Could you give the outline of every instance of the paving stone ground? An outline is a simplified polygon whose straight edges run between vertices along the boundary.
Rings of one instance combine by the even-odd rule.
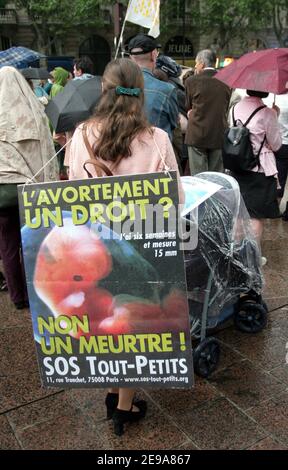
[[[59,449],[93,449],[97,450],[120,449],[140,449],[144,450],[177,449],[187,450],[208,449],[236,449],[267,450],[288,449],[288,365],[285,361],[288,338],[288,223],[278,219],[266,222],[263,245],[263,254],[269,259],[264,271],[266,281],[264,296],[270,312],[267,328],[259,334],[251,336],[235,330],[231,324],[215,334],[221,342],[221,359],[218,369],[207,381],[196,377],[195,387],[189,391],[169,390],[139,390],[139,395],[148,400],[148,411],[146,419],[136,424],[128,425],[125,433],[121,438],[114,436],[111,423],[105,420],[103,404],[106,390],[49,390],[41,388],[35,352],[29,311],[15,311],[6,294],[0,293],[0,449]]]

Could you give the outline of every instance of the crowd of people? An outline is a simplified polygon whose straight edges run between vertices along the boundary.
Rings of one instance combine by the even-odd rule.
[[[92,176],[117,175],[158,172],[169,169],[175,170],[180,174],[194,175],[206,171],[223,172],[222,147],[224,132],[228,126],[229,110],[233,109],[235,119],[243,122],[261,104],[265,94],[250,90],[243,99],[231,101],[231,90],[222,82],[215,79],[215,53],[209,49],[200,51],[196,56],[195,69],[184,73],[181,68],[173,59],[159,54],[159,44],[153,37],[143,34],[138,34],[130,40],[128,47],[129,57],[111,61],[107,66],[102,78],[102,95],[93,115],[88,121],[79,124],[73,132],[57,135],[45,115],[45,107],[48,101],[64,90],[68,80],[89,80],[93,75],[91,60],[84,57],[75,61],[73,75],[61,67],[56,67],[51,73],[51,77],[45,84],[39,81],[28,83],[19,71],[11,67],[0,68],[0,142],[1,148],[0,171],[0,211],[0,250],[5,276],[0,277],[0,290],[7,290],[17,310],[29,307],[20,248],[20,228],[17,199],[6,205],[4,191],[10,185],[24,184],[28,181],[41,182],[62,179],[80,179],[88,177],[85,164],[89,159],[89,172]],[[253,149],[257,152],[261,144],[260,164],[247,174],[232,174],[238,182],[260,246],[264,218],[280,217],[277,197],[282,196],[287,177],[288,160],[287,143],[287,125],[277,121],[281,110],[274,105],[264,107],[250,120],[249,127]],[[146,412],[146,401],[134,401],[134,389],[110,389],[106,397],[107,417],[113,419],[115,432],[118,436],[123,433],[125,423],[136,421],[144,417]],[[58,160],[50,158],[71,138],[68,154],[62,151]]]

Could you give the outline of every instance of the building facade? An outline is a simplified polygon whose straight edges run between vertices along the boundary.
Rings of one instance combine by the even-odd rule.
[[[102,74],[105,66],[115,55],[116,44],[120,34],[119,25],[115,20],[118,14],[122,20],[125,15],[125,10],[120,11],[110,7],[103,7],[98,10],[101,21],[101,27],[91,26],[80,24],[74,27],[67,33],[51,43],[51,47],[45,52],[49,56],[79,57],[85,55],[89,56],[94,61],[94,74]],[[188,66],[193,66],[195,56],[199,50],[209,47],[214,47],[217,53],[217,38],[213,35],[200,35],[197,26],[197,13],[199,6],[199,0],[176,0],[173,4],[173,11],[168,9],[166,15],[161,17],[161,32],[160,41],[162,45],[162,52],[172,57],[181,64]],[[39,51],[32,23],[25,10],[16,10],[15,3],[11,1],[6,4],[6,8],[0,9],[0,49],[4,50],[12,46],[24,46]],[[236,57],[249,50],[266,47],[276,47],[278,44],[273,33],[272,27],[268,27],[263,32],[249,35],[246,39],[245,44],[239,40],[230,41],[223,53]],[[131,23],[126,23],[123,38],[123,44],[128,42],[129,38],[141,30],[147,32],[138,26]]]

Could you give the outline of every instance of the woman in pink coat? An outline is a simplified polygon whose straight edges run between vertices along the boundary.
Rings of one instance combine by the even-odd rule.
[[[275,218],[279,217],[279,211],[277,199],[277,170],[274,152],[278,150],[281,146],[282,142],[278,121],[279,109],[276,105],[271,108],[265,107],[256,113],[247,126],[250,132],[250,138],[255,156],[260,150],[259,159],[259,166],[257,166],[250,171],[242,174],[232,174],[239,183],[241,193],[251,218],[254,231],[260,245],[263,228],[263,219],[268,218]],[[251,90],[247,90],[247,96],[235,105],[234,110],[234,119],[244,123],[255,110],[264,105],[262,98],[268,97],[268,93],[260,92]],[[262,263],[266,264],[266,258],[262,257]]]

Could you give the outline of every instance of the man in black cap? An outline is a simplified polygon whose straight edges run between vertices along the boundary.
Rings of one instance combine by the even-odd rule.
[[[172,141],[172,131],[177,127],[179,113],[177,97],[177,92],[174,86],[168,83],[163,82],[154,77],[152,72],[155,67],[157,57],[160,46],[154,37],[144,34],[138,34],[131,39],[128,45],[128,50],[132,60],[133,60],[139,65],[143,72],[144,80],[145,106],[147,118],[151,124],[162,129],[167,132]]]

